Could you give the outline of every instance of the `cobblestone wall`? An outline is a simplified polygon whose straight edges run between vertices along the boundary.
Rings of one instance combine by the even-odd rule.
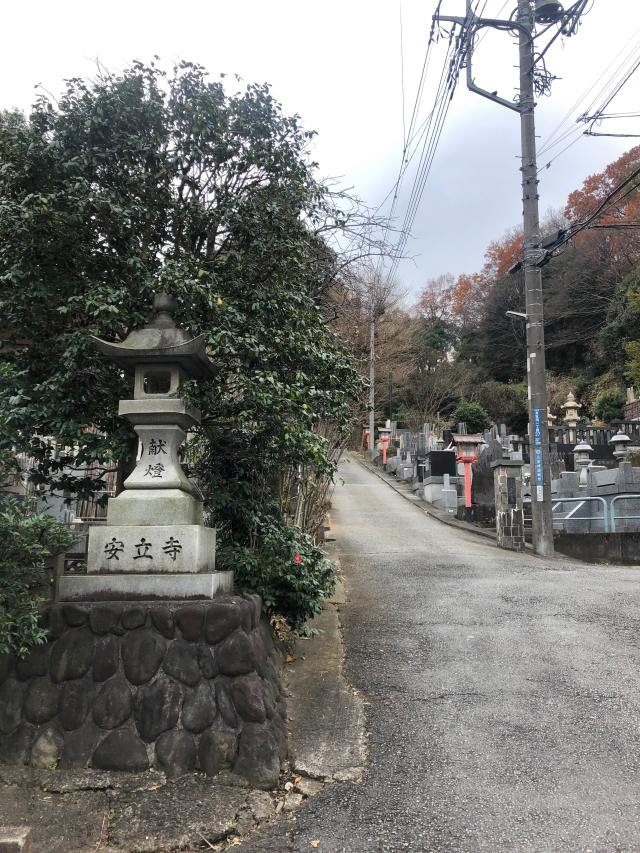
[[[261,602],[258,596],[221,597],[212,602],[184,603],[139,603],[53,604],[44,614],[52,639],[22,660],[0,655],[0,762],[48,767],[141,771],[155,766],[173,776],[199,769],[212,776],[225,769],[260,787],[274,786],[287,751],[286,716],[270,627],[260,618]]]

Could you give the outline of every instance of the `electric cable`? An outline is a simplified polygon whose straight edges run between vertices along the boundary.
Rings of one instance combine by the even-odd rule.
[[[640,34],[640,27],[632,35],[621,50],[617,51],[615,55],[605,68],[577,99],[554,129],[539,147],[539,154],[543,154],[575,134],[582,137],[583,131],[581,127],[578,132],[574,125],[569,130],[560,132],[578,108],[593,91],[608,73],[622,54],[624,57],[593,98],[583,114],[589,113],[599,99],[606,96],[607,89],[612,85],[617,77],[629,62],[633,62],[640,47],[640,42],[636,44],[626,53],[629,47]]]
[[[460,69],[469,50],[469,38],[465,33],[457,38],[454,54],[449,63],[449,68],[445,78],[446,62],[443,68],[434,107],[431,113],[431,117],[436,113],[433,132],[425,134],[420,160],[413,183],[401,231],[401,236],[392,262],[389,278],[394,275],[409,237],[433,162],[446,117],[457,83]]]

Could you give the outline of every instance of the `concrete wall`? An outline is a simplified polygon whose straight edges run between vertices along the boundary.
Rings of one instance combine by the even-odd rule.
[[[563,532],[554,537],[555,546],[557,551],[566,555],[589,562],[634,565],[640,565],[640,533],[618,533],[614,534],[588,533],[567,534]]]

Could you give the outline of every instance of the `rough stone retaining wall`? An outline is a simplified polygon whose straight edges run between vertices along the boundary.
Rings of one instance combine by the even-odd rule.
[[[23,661],[0,655],[0,762],[45,767],[140,771],[156,766],[172,777],[198,769],[212,776],[225,769],[261,788],[277,784],[281,762],[287,755],[286,712],[274,659],[276,653],[269,625],[260,618],[261,602],[259,596],[224,596],[209,602],[54,604],[43,614],[50,631],[50,642],[33,650]]]

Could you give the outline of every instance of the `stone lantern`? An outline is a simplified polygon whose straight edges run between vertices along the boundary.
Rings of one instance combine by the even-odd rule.
[[[579,410],[583,407],[576,400],[573,392],[569,392],[566,400],[562,407],[565,411],[563,420],[569,431],[569,443],[576,441],[577,436],[576,432],[580,417]]]
[[[109,501],[106,525],[90,527],[87,576],[68,576],[61,579],[60,594],[62,599],[141,598],[210,598],[218,592],[232,590],[233,572],[215,572],[216,530],[204,526],[201,501],[181,467],[178,451],[189,430],[201,423],[200,411],[187,406],[178,394],[184,379],[212,377],[213,369],[205,350],[205,335],[192,338],[176,327],[171,314],[175,307],[174,299],[164,293],[155,296],[153,319],[145,327],[132,331],[122,343],[115,343],[93,338],[97,349],[134,377],[134,399],[120,401],[119,414],[131,423],[139,438],[138,459],[119,496]]]
[[[579,468],[579,482],[581,487],[586,487],[588,480],[588,476],[587,469],[591,462],[590,452],[591,454],[593,452],[593,448],[583,438],[581,442],[574,447],[574,460],[575,466]]]
[[[625,460],[629,453],[629,445],[631,440],[629,436],[620,430],[610,439],[609,444],[613,445],[613,454],[616,459],[621,462]]]
[[[387,459],[387,453],[388,449],[391,439],[391,428],[383,427],[379,427],[379,436],[380,446],[382,450],[383,465],[386,465]]]
[[[456,449],[456,461],[464,465],[465,505],[465,520],[471,522],[472,520],[471,514],[472,502],[471,488],[472,476],[471,466],[477,461],[479,448],[484,442],[483,436],[479,434],[455,434],[452,436]]]

